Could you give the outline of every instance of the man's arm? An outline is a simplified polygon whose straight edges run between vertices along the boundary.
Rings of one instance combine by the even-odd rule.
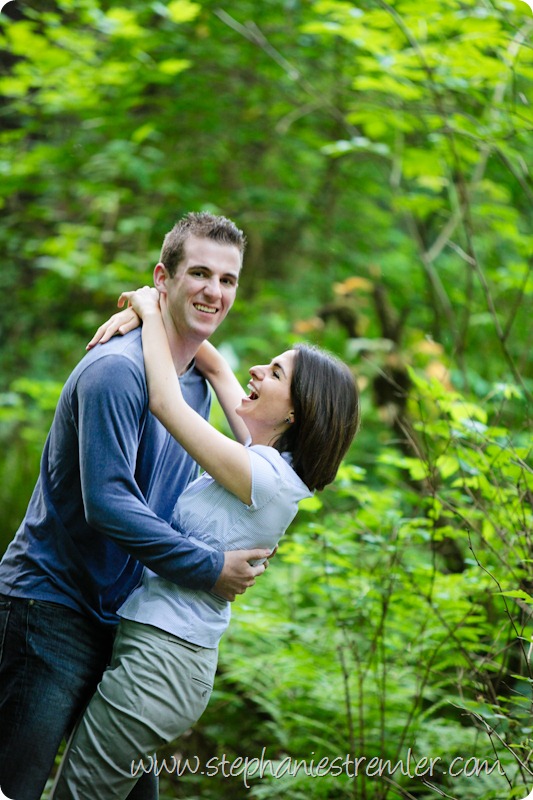
[[[141,373],[128,359],[111,355],[97,360],[86,368],[80,377],[76,388],[81,484],[86,518],[89,524],[113,540],[130,554],[162,577],[190,588],[212,589],[231,600],[244,591],[265,568],[260,566],[252,567],[246,562],[269,555],[265,550],[237,551],[225,559],[223,553],[206,550],[193,544],[186,536],[181,536],[167,523],[151,511],[134,477],[142,427],[146,422],[147,396]]]

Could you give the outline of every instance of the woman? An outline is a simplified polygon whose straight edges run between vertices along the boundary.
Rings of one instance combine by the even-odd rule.
[[[181,393],[162,322],[165,298],[148,288],[122,294],[119,305],[127,299],[143,321],[142,337],[151,410],[205,471],[178,499],[172,526],[201,546],[224,550],[247,547],[274,547],[297,512],[298,502],[333,480],[340,463],[355,434],[359,419],[358,394],[353,376],[345,365],[317,349],[302,345],[281,354],[269,364],[250,368],[249,396],[245,395],[226,363],[208,343],[201,346],[196,363],[213,386],[239,442],[222,435],[185,403]],[[210,697],[216,668],[218,642],[229,622],[230,604],[211,593],[180,588],[145,569],[143,581],[118,612],[121,617],[112,660],[69,745],[52,796],[52,800],[126,798],[138,780],[132,776],[132,762],[174,740],[201,716]]]

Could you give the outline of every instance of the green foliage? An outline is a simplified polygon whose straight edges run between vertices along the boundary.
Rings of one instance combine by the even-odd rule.
[[[21,520],[31,492],[38,471],[42,448],[44,444],[47,429],[50,423],[61,389],[61,384],[54,381],[35,380],[28,378],[20,378],[11,384],[10,391],[0,395],[0,440],[3,444],[0,462],[0,504],[2,508],[4,528],[0,543],[5,548],[13,536]]]
[[[302,510],[266,579],[235,605],[233,625],[222,646],[222,674],[202,727],[230,761],[242,757],[271,759],[262,782],[250,775],[250,797],[350,797],[354,798],[431,797],[442,790],[450,797],[488,798],[506,796],[510,786],[529,778],[527,771],[520,777],[520,762],[530,746],[531,695],[529,605],[533,600],[528,591],[507,589],[507,585],[530,587],[529,533],[533,528],[532,508],[523,502],[533,478],[525,462],[526,447],[510,439],[509,430],[470,424],[491,411],[462,401],[459,395],[415,375],[419,433],[427,437],[435,451],[415,460],[383,455],[386,464],[395,468],[382,485],[372,485],[368,477],[346,464],[318,507]],[[234,717],[245,716],[253,705],[258,727],[244,740],[239,729],[229,734],[224,725],[228,704]],[[382,775],[362,760],[357,778],[340,771],[340,756],[379,758]],[[406,497],[403,480],[414,472],[414,480],[427,480],[427,492]],[[298,763],[315,764],[325,758],[322,775],[288,774]],[[392,774],[384,764],[403,764]],[[451,470],[441,453],[457,466]]]
[[[24,513],[60,386],[121,290],[148,282],[164,234],[183,212],[205,208],[231,216],[245,229],[249,244],[236,306],[216,338],[241,371],[303,338],[339,353],[358,374],[363,404],[363,427],[333,486],[305,505],[265,578],[236,604],[233,625],[221,649],[220,675],[212,704],[194,733],[178,745],[186,756],[266,757],[275,765],[263,777],[190,774],[164,780],[165,797],[422,798],[445,795],[469,800],[524,796],[531,787],[531,495],[531,346],[532,262],[531,109],[533,16],[521,0],[378,0],[240,1],[223,10],[215,1],[17,0],[0,13],[2,128],[0,132],[0,242],[4,254],[0,286],[8,300],[0,318],[0,492],[5,546]],[[434,775],[321,774],[272,775],[286,760],[354,755],[404,762],[410,749],[413,761],[441,757]],[[446,775],[454,758],[498,760],[502,773]]]

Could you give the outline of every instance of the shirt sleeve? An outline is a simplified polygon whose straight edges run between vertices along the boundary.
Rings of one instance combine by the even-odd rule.
[[[77,406],[81,485],[85,513],[88,524],[107,536],[147,567],[168,580],[190,588],[211,589],[220,575],[223,564],[223,554],[206,550],[195,545],[188,539],[179,535],[149,508],[135,479],[135,467],[139,441],[148,411],[146,387],[137,368],[127,359],[110,355],[95,361],[84,370],[77,381],[73,406]]]
[[[280,492],[287,478],[285,471],[285,464],[280,453],[272,447],[257,445],[249,448],[252,473],[252,500],[251,507],[256,511],[261,509],[274,499]]]

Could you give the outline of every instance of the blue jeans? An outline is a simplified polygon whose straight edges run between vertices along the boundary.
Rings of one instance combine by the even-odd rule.
[[[7,797],[19,800],[39,800],[53,766],[56,754],[63,738],[67,736],[92,695],[110,658],[114,633],[67,607],[53,603],[0,595],[0,788]],[[139,781],[135,800],[152,800],[158,795],[152,781]]]

